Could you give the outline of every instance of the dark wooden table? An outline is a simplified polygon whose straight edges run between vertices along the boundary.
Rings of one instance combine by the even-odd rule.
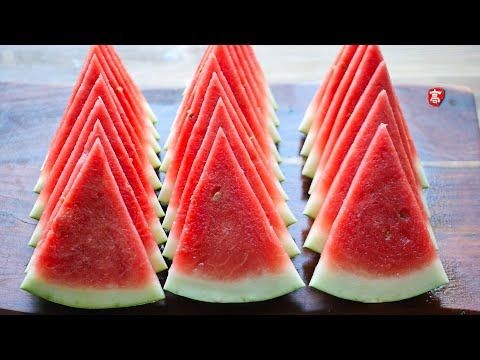
[[[32,253],[27,244],[36,222],[27,216],[37,196],[32,191],[51,138],[66,105],[71,89],[62,87],[0,83],[0,313],[69,314],[103,313],[120,314],[463,314],[480,313],[480,135],[473,95],[466,90],[447,88],[446,99],[439,108],[430,107],[426,101],[426,88],[419,86],[401,86],[397,88],[401,102],[426,170],[431,186],[425,193],[432,215],[431,221],[439,243],[440,256],[451,282],[443,289],[400,302],[380,304],[362,304],[339,299],[308,287],[274,300],[247,304],[211,304],[198,302],[167,293],[167,300],[154,304],[125,309],[92,311],[72,309],[37,298],[19,289],[25,267]],[[286,176],[284,186],[291,199],[289,205],[300,221],[289,229],[300,247],[303,243],[312,222],[302,212],[307,199],[308,179],[301,176],[302,159],[298,154],[304,138],[296,129],[316,87],[303,85],[277,85],[272,88],[281,108],[278,114],[281,121],[280,132],[283,139],[279,148],[284,160],[281,166]],[[144,92],[159,119],[157,126],[164,142],[181,98],[181,90],[158,89]],[[294,260],[296,268],[307,284],[320,256],[305,249]],[[163,285],[167,271],[159,275]]]

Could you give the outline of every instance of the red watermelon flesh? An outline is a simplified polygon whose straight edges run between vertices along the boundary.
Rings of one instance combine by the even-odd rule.
[[[249,64],[257,80],[263,84],[263,87],[266,89],[272,104],[275,109],[279,108],[268,86],[268,83],[262,68],[255,54],[254,48],[250,45],[242,45],[242,49]]]
[[[190,138],[198,141],[189,141],[189,147],[186,154],[188,163],[182,164],[182,174],[177,183],[174,192],[175,197],[180,199],[172,230],[169,235],[164,255],[171,258],[175,252],[175,247],[182,231],[190,199],[206,162],[219,127],[222,128],[234,152],[240,166],[244,172],[267,217],[270,224],[287,252],[291,256],[297,255],[299,251],[279,213],[275,204],[270,197],[238,133],[221,98],[216,97],[217,101],[210,122],[205,116],[197,122],[194,131],[203,133]]]
[[[302,287],[303,283],[290,260],[269,225],[265,214],[246,177],[238,163],[225,135],[220,128],[215,140],[201,177],[191,199],[184,229],[181,236],[178,248],[166,281],[165,289],[179,295],[202,301],[213,302],[244,302],[264,300],[280,296]]]
[[[347,45],[342,52],[337,63],[334,63],[332,77],[329,82],[321,101],[315,112],[312,116],[312,124],[302,147],[301,152],[301,156],[308,156],[315,141],[317,135],[323,123],[325,117],[332,103],[334,96],[336,101],[329,115],[335,116],[340,105],[338,99],[342,98],[346,93],[355,73],[368,46],[363,45],[361,46]]]
[[[135,93],[137,98],[139,102],[143,107],[146,111],[149,117],[152,122],[158,122],[154,114],[140,89],[134,81],[130,74],[127,70],[120,57],[112,45],[106,45],[107,49],[111,56],[117,64],[117,68],[120,70],[123,75],[124,79],[128,82],[129,86],[133,91],[131,92]]]
[[[145,190],[154,195],[152,191],[152,183],[155,184],[155,179],[159,183],[157,176],[150,165],[145,162],[141,163],[133,146],[132,141],[125,127],[125,124],[120,117],[112,99],[111,91],[101,75],[100,75],[91,92],[80,115],[74,125],[60,153],[40,195],[31,213],[31,216],[38,219],[43,211],[44,206],[49,198],[66,163],[77,141],[79,135],[86,120],[98,97],[101,97],[107,110],[116,126],[126,150],[132,160],[136,171],[139,175]],[[158,210],[162,208],[158,204],[157,211],[159,216],[164,215]]]
[[[248,66],[243,58],[243,54],[240,50],[240,45],[230,45],[228,48],[231,57],[243,82],[247,84],[250,88],[253,96],[253,100],[252,104],[255,106],[256,105],[263,117],[267,118],[275,125],[277,121],[276,115],[270,102],[268,96],[265,91],[265,88],[259,89],[252,75]],[[274,136],[281,136],[277,132]]]
[[[267,137],[271,136],[275,143],[280,141],[280,136],[274,126],[269,117],[256,106],[255,97],[248,83],[244,78],[242,68],[238,68],[231,57],[227,46],[223,45],[215,45],[213,51],[222,69],[222,71],[227,79],[243,111],[243,107],[247,106],[251,108],[257,120],[264,129]]]
[[[134,104],[140,113],[140,117],[149,129],[155,139],[159,139],[160,136],[152,122],[156,122],[157,120],[154,114],[142,93],[138,87],[134,82],[113,46],[109,45],[103,45],[101,49],[112,65],[112,69],[117,72],[119,78],[124,85],[123,90],[126,91],[126,95],[131,103]]]
[[[39,192],[43,189],[44,183],[50,172],[62,147],[72,128],[76,119],[80,113],[92,87],[96,81],[101,68],[97,57],[90,51],[87,57],[85,73],[82,71],[75,85],[70,99],[59,125],[51,142],[41,172],[40,176],[35,187],[34,191]]]
[[[420,197],[420,189],[416,181],[402,142],[394,115],[385,90],[382,90],[362,124],[359,130],[349,132],[351,125],[358,118],[356,110],[348,122],[337,143],[336,150],[332,153],[331,164],[337,163],[337,169],[328,186],[321,186],[328,183],[318,182],[319,186],[312,195],[311,199],[317,196],[317,192],[322,193],[318,196],[326,199],[321,206],[305,242],[305,246],[320,253],[336,217],[346,196],[351,183],[368,147],[380,124],[386,124],[407,180],[414,194],[419,207],[423,209],[423,202]],[[427,224],[429,218],[424,214]],[[345,155],[342,150],[346,150]]]
[[[112,87],[125,113],[133,127],[139,139],[150,144],[152,148],[155,152],[159,152],[160,149],[156,140],[151,132],[151,128],[147,124],[145,120],[145,110],[139,108],[138,101],[131,96],[129,89],[118,69],[107,50],[105,46],[94,46],[94,50],[101,63],[108,80]]]
[[[212,53],[205,65],[205,69],[200,76],[199,81],[198,89],[195,93],[194,100],[189,111],[188,120],[183,123],[182,127],[176,136],[177,139],[168,152],[166,156],[171,156],[167,173],[159,195],[160,202],[166,204],[170,201],[171,193],[173,189],[184,154],[188,140],[190,137],[191,131],[197,119],[205,98],[205,94],[213,73],[217,73],[221,83],[239,116],[245,118],[237,103],[229,85],[222,72],[214,55]],[[264,133],[257,123],[248,123],[251,130],[251,134],[255,135],[255,139],[261,144],[259,140],[264,140]],[[273,157],[270,153],[265,154],[270,164],[268,168],[279,177],[283,179],[283,175],[279,170],[278,165]],[[166,158],[163,162],[167,162]]]
[[[425,219],[403,170],[400,161],[385,124],[378,129],[356,173],[344,202],[333,225],[321,257],[310,283],[313,287],[342,298],[365,302],[376,302],[395,301],[415,296],[447,283],[448,279],[431,241]]]
[[[175,119],[172,124],[171,130],[165,143],[164,146],[165,149],[172,147],[175,143],[177,138],[177,134],[187,116],[187,112],[190,108],[196,91],[198,87],[200,76],[205,67],[206,62],[210,55],[212,47],[208,46],[198,64],[193,77],[191,81],[185,90],[184,96],[176,115]],[[165,169],[161,168],[162,172]]]
[[[157,301],[164,298],[163,292],[147,256],[145,249],[130,217],[99,141],[97,140],[57,214],[47,238],[37,247],[32,263],[21,288],[48,300],[69,306],[84,308],[103,308],[129,306]]]
[[[368,94],[362,95],[364,101],[360,106],[360,111],[368,110],[378,93],[380,89],[385,89],[389,98],[390,103],[392,107],[405,150],[407,154],[416,179],[419,183],[423,184],[422,177],[423,171],[420,163],[417,157],[414,161],[408,145],[409,141],[405,131],[406,122],[399,108],[398,101],[394,92],[393,88],[386,65],[384,61],[382,61],[371,80],[365,91]],[[326,159],[326,155],[323,155],[317,168],[317,171],[313,179],[310,192],[312,192],[325,168],[326,164],[330,157]],[[332,134],[331,138],[329,140],[334,147],[337,141],[332,137],[336,136]],[[418,163],[421,167],[417,167]]]
[[[303,168],[302,174],[306,176],[313,177],[317,169],[317,167],[323,154],[328,152],[329,155],[332,139],[337,137],[337,132],[342,129],[344,124],[353,111],[355,106],[373,74],[380,63],[383,59],[379,47],[375,45],[369,45],[366,50],[353,77],[346,93],[342,94],[337,92],[318,133],[316,137],[311,151]]]
[[[119,135],[121,132],[121,124],[117,122],[115,126],[101,98],[97,98],[92,110],[83,124],[77,140],[71,153],[54,177],[57,180],[48,199],[42,197],[46,195],[47,191],[42,191],[39,198],[42,198],[41,203],[44,210],[30,241],[30,245],[35,246],[37,243],[47,223],[50,218],[56,204],[59,200],[73,171],[75,165],[80,158],[89,135],[93,128],[95,122],[98,118],[106,132],[118,159],[121,163],[130,185],[133,189],[147,221],[155,240],[159,243],[165,242],[166,236],[160,224],[153,204],[158,203],[154,192],[150,190],[150,194],[146,191],[132,162]]]
[[[197,120],[191,131],[184,155],[180,165],[177,178],[172,188],[172,193],[166,215],[162,225],[166,229],[170,229],[173,222],[176,216],[176,212],[180,204],[180,200],[184,193],[184,188],[188,178],[193,161],[196,157],[203,140],[213,113],[219,99],[223,99],[223,102],[232,120],[244,146],[248,149],[249,155],[256,167],[261,179],[277,209],[282,218],[288,225],[297,221],[286,204],[283,194],[280,190],[279,184],[274,179],[265,167],[265,165],[259,157],[256,149],[244,128],[245,124],[240,119],[231,104],[229,98],[226,94],[216,73],[213,73],[205,95],[205,99],[203,103]],[[167,189],[166,184],[162,189]]]
[[[306,212],[309,216],[314,217],[316,216],[324,198],[348,150],[364,120],[366,118],[379,94],[382,90],[386,88],[389,82],[388,72],[383,61],[378,67],[365,90],[361,96],[352,114],[348,119],[338,138],[328,159],[325,164],[321,163],[326,159],[322,158],[311,186],[312,190],[312,195],[307,203]],[[406,160],[405,164],[407,177],[416,194],[420,195],[418,185],[407,155],[405,159],[402,155],[405,155],[405,145],[400,137],[400,144],[403,148],[401,158]],[[398,126],[399,120],[394,118]]]
[[[91,132],[83,149],[82,156],[89,153],[98,138],[104,151],[111,170],[118,185],[123,200],[141,239],[154,270],[158,272],[166,269],[167,267],[158,247],[154,239],[143,212],[129,183],[106,134],[101,124],[100,120],[96,120],[95,124]],[[63,202],[71,188],[80,169],[74,169],[70,178],[62,193],[62,196],[57,199],[50,217],[45,219],[46,221],[40,237],[39,243],[46,238],[54,220]]]

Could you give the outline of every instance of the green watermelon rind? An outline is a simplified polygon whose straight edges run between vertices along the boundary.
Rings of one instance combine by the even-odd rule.
[[[152,303],[165,299],[165,295],[157,278],[152,283],[140,289],[118,289],[100,290],[84,288],[71,288],[47,282],[36,275],[35,271],[32,267],[26,275],[24,280],[21,285],[21,289],[49,301],[70,307],[86,309],[100,309],[128,307]]]
[[[404,274],[394,277],[374,277],[368,278],[364,276],[329,267],[321,258],[315,270],[309,285],[310,286],[334,296],[344,299],[367,303],[376,303],[397,301],[411,298],[437,288],[448,283],[448,278],[439,259],[438,258],[426,265],[421,269],[408,274]]]
[[[246,279],[237,281],[219,281],[197,278],[183,274],[173,268],[169,272],[164,289],[172,293],[195,300],[214,303],[240,303],[262,301],[278,297],[292,292],[306,286],[295,269],[292,263],[288,263],[288,265],[281,274],[270,274],[257,277],[250,277]]]

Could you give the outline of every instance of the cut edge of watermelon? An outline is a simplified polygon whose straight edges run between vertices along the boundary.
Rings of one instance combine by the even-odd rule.
[[[321,257],[310,282],[309,286],[340,298],[367,303],[391,302],[410,298],[419,295],[448,283],[449,281],[441,262],[438,258],[431,262],[421,269],[399,277],[369,278],[337,269],[330,268]]]
[[[291,262],[289,262],[281,274],[271,274],[252,277],[239,281],[218,281],[201,278],[194,278],[182,274],[173,267],[170,271],[165,284],[164,289],[172,293],[182,296],[200,301],[216,303],[239,303],[261,301],[278,297],[287,294],[305,286],[305,285]]]
[[[36,275],[34,270],[30,267],[24,280],[21,285],[21,289],[27,291],[52,302],[76,308],[96,309],[126,307],[152,303],[165,299],[165,295],[157,278],[153,279],[152,283],[139,289],[128,289],[98,290],[82,288],[76,289],[69,288],[55,284],[49,283]]]

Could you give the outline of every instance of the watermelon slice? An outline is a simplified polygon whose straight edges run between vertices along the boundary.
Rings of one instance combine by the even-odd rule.
[[[164,149],[168,149],[171,145],[176,139],[178,135],[177,134],[187,116],[187,112],[191,105],[193,100],[193,96],[198,86],[199,78],[201,73],[204,69],[205,64],[207,60],[210,55],[212,46],[208,46],[201,58],[194,73],[194,75],[191,81],[184,91],[183,98],[171,127],[171,129],[166,140],[164,144]],[[161,171],[165,172],[168,167],[167,166],[164,161],[160,169]]]
[[[333,65],[327,72],[321,84],[317,89],[311,101],[307,107],[305,113],[298,130],[306,135],[307,135],[311,127],[313,120],[315,114],[322,101],[323,97],[328,86],[333,73],[336,68],[336,64],[338,63],[342,56],[346,46],[342,46],[336,56],[334,60]]]
[[[133,127],[139,139],[149,143],[155,153],[160,152],[160,148],[156,139],[151,130],[153,126],[151,121],[145,118],[146,114],[144,109],[141,109],[137,99],[130,93],[130,90],[123,77],[105,46],[94,46],[94,50],[113,89],[125,113]]]
[[[316,216],[320,208],[328,189],[359,129],[382,89],[386,89],[390,83],[387,69],[383,61],[378,67],[365,90],[361,96],[352,114],[347,121],[336,140],[328,159],[322,156],[311,186],[311,195],[305,209],[304,213],[312,217]],[[414,172],[410,171],[413,166],[406,155],[405,171],[415,193],[419,195],[421,194]],[[404,141],[400,136],[399,143],[404,148],[402,154],[408,150],[408,140]],[[401,127],[400,123],[402,120],[394,117],[397,127]],[[426,205],[421,204],[425,209],[428,215],[429,215]],[[375,127],[371,135],[372,136],[377,127]]]
[[[329,116],[336,116],[340,105],[340,101],[345,95],[356,71],[365,52],[367,47],[365,45],[361,46],[355,46],[351,45],[345,47],[333,69],[332,77],[329,82],[321,102],[313,115],[313,123],[301,149],[301,156],[308,156],[311,150],[320,129],[332,103],[332,99],[336,96],[332,106],[333,106]]]
[[[346,196],[354,176],[372,139],[381,123],[385,123],[400,160],[404,172],[411,188],[419,205],[423,210],[425,205],[422,200],[421,189],[418,184],[405,151],[395,118],[385,90],[382,90],[377,97],[365,120],[358,116],[357,108],[351,116],[342,133],[333,152],[323,177],[309,200],[316,198],[325,199],[318,214],[309,214],[313,217],[317,216],[305,241],[305,246],[317,252],[321,252],[331,227]],[[427,213],[425,212],[425,221],[434,241],[433,232],[429,224]],[[360,122],[361,128],[356,131],[356,121]]]
[[[263,182],[244,145],[221,98],[216,97],[217,101],[210,122],[205,116],[197,122],[194,130],[206,132],[203,136],[193,135],[189,144],[185,158],[188,162],[182,163],[181,172],[175,188],[174,197],[180,199],[179,206],[177,206],[176,217],[165,248],[164,256],[172,258],[182,231],[192,195],[198,182],[210,152],[217,132],[220,127],[225,134],[231,147],[234,151],[237,161],[245,174],[267,217],[270,224],[283,245],[287,253],[291,256],[299,255],[299,250],[276,209],[276,205],[270,197]],[[174,204],[172,201],[167,211],[170,212]]]
[[[116,126],[118,132],[127,151],[133,162],[133,164],[141,179],[146,190],[150,188],[150,194],[155,195],[151,190],[153,186],[158,188],[161,184],[156,174],[145,158],[143,158],[143,164],[142,164],[136,151],[131,137],[127,130],[129,124],[123,121],[119,115],[118,110],[113,102],[114,98],[111,93],[111,89],[104,79],[102,75],[100,75],[92,89],[78,118],[75,122],[60,152],[42,191],[34,206],[30,215],[32,218],[39,219],[45,206],[46,202],[54,189],[58,179],[76,143],[85,122],[98,97],[101,97],[107,110]],[[153,203],[159,216],[164,216],[163,211],[158,203],[155,205],[152,198],[151,203]]]
[[[288,207],[278,182],[275,181],[266,169],[264,164],[260,160],[253,143],[244,128],[245,123],[240,120],[232,106],[222,86],[216,73],[212,73],[212,78],[205,94],[205,99],[203,103],[197,120],[192,128],[179,169],[177,178],[173,187],[172,193],[166,215],[162,225],[166,229],[170,229],[176,214],[184,189],[193,161],[197,156],[197,152],[201,145],[218,101],[221,98],[226,105],[229,113],[229,118],[234,119],[234,131],[241,135],[241,141],[249,150],[249,157],[254,161],[261,179],[275,205],[280,215],[287,225],[294,223],[296,219]],[[168,184],[166,180],[163,189],[167,189]],[[212,141],[215,134],[214,132],[212,136]]]
[[[72,128],[84,105],[89,94],[99,75],[102,74],[108,83],[107,76],[95,52],[94,46],[89,53],[89,57],[87,58],[88,64],[84,76],[79,78],[81,84],[75,93],[76,85],[74,88],[75,95],[69,103],[61,122],[52,141],[39,178],[35,186],[34,191],[39,192],[41,191],[48,176]],[[148,142],[143,144],[135,135],[134,143],[141,158],[146,157],[154,167],[160,166],[160,161]],[[120,115],[125,122],[128,122],[127,129],[133,138],[133,129],[131,129],[131,125],[124,112],[120,110]],[[116,108],[121,106],[116,96],[113,96]]]
[[[122,84],[122,91],[125,91],[127,96],[131,102],[139,112],[140,119],[143,119],[144,125],[150,130],[154,137],[157,141],[160,137],[153,123],[158,122],[154,114],[142,93],[129,74],[113,46],[109,45],[105,45],[100,48],[108,59],[112,68],[116,73]]]
[[[264,73],[259,61],[255,54],[253,47],[250,45],[244,45],[241,47],[252,71],[255,75],[255,77],[259,83],[259,86],[263,86],[265,88],[274,109],[278,109],[278,105],[269,87]]]
[[[158,198],[164,204],[168,204],[171,196],[178,173],[191,132],[200,112],[204,102],[207,98],[205,95],[213,73],[217,74],[220,81],[239,117],[244,118],[250,129],[250,134],[254,135],[256,142],[259,138],[264,139],[264,133],[257,122],[249,123],[236,103],[235,98],[213,54],[207,61],[207,62],[199,80],[199,88],[202,87],[195,93],[195,97],[190,110],[189,121],[185,121],[177,134],[175,143],[171,146],[165,157],[164,162],[170,164]],[[284,178],[273,155],[269,156],[265,155],[269,162],[268,168],[280,178]],[[171,155],[171,161],[167,159]],[[216,103],[214,101],[212,108]],[[258,153],[262,152],[260,148]]]
[[[249,107],[252,111],[257,120],[263,127],[267,137],[269,133],[275,144],[276,143],[280,142],[281,138],[270,117],[266,116],[255,105],[255,97],[248,83],[244,78],[242,68],[237,67],[231,57],[227,46],[223,45],[215,45],[212,51],[215,55],[225,76],[230,84],[235,95],[242,109],[245,107]]]
[[[29,245],[36,246],[45,227],[51,217],[52,213],[64,190],[69,180],[73,175],[74,166],[80,158],[82,154],[89,135],[93,128],[97,118],[103,126],[116,155],[122,166],[130,184],[141,207],[153,235],[157,243],[162,243],[166,241],[166,236],[161,226],[155,211],[155,203],[158,207],[158,201],[153,191],[147,192],[134,166],[125,146],[120,137],[119,133],[125,132],[121,122],[114,123],[107,110],[101,97],[96,100],[91,112],[84,123],[77,122],[81,130],[77,138],[78,138],[70,155],[64,159],[63,165],[52,179],[57,179],[56,184],[52,185],[52,191],[50,192],[50,183],[47,183],[48,187],[44,189],[37,200],[36,208],[44,208],[39,222],[30,240]],[[46,199],[47,193],[52,194]]]
[[[247,47],[247,45],[234,45],[234,50],[241,64],[242,68],[245,72],[252,88],[255,89],[257,99],[261,101],[267,109],[270,117],[274,125],[278,127],[281,122],[276,114],[276,110],[272,101],[271,101],[269,89],[267,85],[263,82],[262,77],[264,75],[255,74],[255,69],[251,66],[247,55],[242,49],[243,47]]]
[[[260,301],[280,296],[301,288],[304,284],[271,228],[259,202],[239,165],[223,131],[220,129],[214,143],[201,177],[190,201],[190,205],[185,224],[174,259],[165,284],[165,289],[176,294],[201,301],[230,303]]]
[[[166,264],[148,226],[145,216],[126,177],[122,168],[99,120],[97,120],[93,129],[89,136],[82,155],[84,156],[90,152],[97,138],[99,139],[103,150],[106,154],[107,161],[119,187],[123,199],[126,205],[130,215],[144,245],[148,256],[156,273],[167,268]],[[80,168],[76,165],[61,196],[56,203],[50,217],[46,219],[46,224],[40,236],[39,243],[46,237],[51,227],[52,222],[61,206],[63,200],[71,189]]]
[[[197,80],[197,84],[191,94],[192,99],[190,103],[184,100],[175,121],[175,135],[170,137],[176,141],[169,143],[169,150],[166,154],[160,171],[167,172],[175,155],[178,141],[183,147],[184,143],[180,142],[185,121],[180,120],[188,117],[193,123],[204,98],[204,93],[211,77],[211,73],[214,71],[218,73],[223,72],[223,68],[227,69],[231,74],[235,70],[231,60],[224,48],[218,51],[223,57],[224,61],[221,69],[214,52],[216,47],[212,46],[207,59],[203,65],[202,70]],[[243,113],[263,151],[268,158],[272,157],[272,162],[281,160],[278,150],[268,134],[266,138],[264,128],[259,122],[257,115],[253,112],[252,107],[247,98],[241,84],[238,84],[238,76],[230,74],[230,78],[226,78],[223,84],[225,89],[234,97],[240,96],[243,102],[235,101],[234,106]],[[282,181],[284,177],[277,164],[272,165],[277,177]],[[237,89],[237,92],[233,91],[232,80]],[[188,111],[186,110],[189,105]],[[222,76],[222,82],[224,77]]]
[[[136,97],[141,106],[144,108],[147,115],[153,123],[158,122],[156,117],[144,96],[137,85],[133,80],[130,74],[127,70],[118,54],[115,50],[113,46],[109,45],[110,46],[106,46],[110,54],[116,63],[118,68],[121,72],[128,85],[132,92],[136,94]],[[151,128],[154,129],[154,127]]]
[[[46,239],[39,244],[21,288],[47,300],[72,307],[85,308],[100,308],[123,307],[155,302],[164,298],[164,294],[156,275],[148,259],[146,251],[130,217],[99,140],[97,140],[58,212]]]
[[[342,91],[337,91],[333,100],[317,134],[311,151],[308,156],[301,174],[312,178],[314,175],[321,157],[331,142],[331,133],[335,134],[337,131],[342,129],[345,122],[348,117],[352,112],[359,98],[363,92],[378,66],[383,59],[379,47],[370,45],[366,49],[363,55],[356,71],[346,93]],[[351,63],[352,71],[358,60],[355,56]],[[344,76],[345,83],[349,81],[350,74]]]
[[[378,129],[353,180],[344,202],[333,225],[324,250],[309,285],[335,296],[351,300],[369,303],[395,301],[413,297],[448,283],[448,279],[431,241],[423,215],[403,170],[398,155],[384,123]]]

